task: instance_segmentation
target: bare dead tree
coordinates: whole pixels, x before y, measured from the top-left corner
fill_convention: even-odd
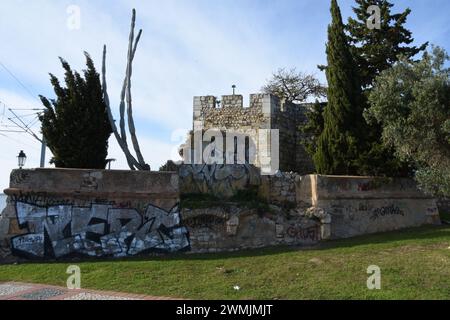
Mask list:
[[[299,72],[294,68],[287,70],[283,68],[277,70],[277,72],[273,73],[272,77],[262,89],[263,92],[272,94],[287,102],[300,103],[305,101],[310,97],[321,98],[326,97],[326,89],[314,75]]]
[[[135,31],[136,11],[134,8],[132,12],[131,28],[129,38],[126,73],[121,93],[119,109],[120,115],[120,120],[119,124],[120,128],[120,134],[118,130],[111,110],[109,96],[107,91],[106,72],[106,44],[103,50],[102,77],[103,92],[105,103],[107,107],[109,120],[110,121],[113,132],[118,143],[125,155],[129,166],[131,170],[150,170],[150,166],[146,164],[141,152],[136,133],[133,116],[131,89],[132,65],[138,44],[142,34],[142,29],[140,29],[135,39]],[[125,120],[125,112],[126,110],[128,127],[133,147],[136,154],[136,159],[131,153],[128,147]]]

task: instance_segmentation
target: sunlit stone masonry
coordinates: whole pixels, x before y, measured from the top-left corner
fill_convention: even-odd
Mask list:
[[[11,173],[10,186],[4,191],[8,196],[7,206],[0,215],[0,262],[8,262],[24,259],[50,260],[75,258],[124,257],[137,255],[231,251],[280,245],[311,246],[327,240],[440,223],[436,200],[421,193],[412,180],[362,177],[341,177],[310,175],[303,176],[293,173],[280,172],[273,176],[260,176],[258,168],[245,165],[206,165],[202,168],[185,166],[178,172],[154,172],[54,169],[15,170]]]

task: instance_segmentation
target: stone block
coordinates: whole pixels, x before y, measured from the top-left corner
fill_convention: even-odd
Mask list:
[[[20,228],[18,223],[17,219],[9,219],[9,225],[8,232],[8,236],[13,236],[23,234],[25,231]]]
[[[233,236],[237,234],[237,232],[239,225],[239,217],[237,216],[232,216],[226,223],[226,230],[228,235]]]
[[[284,230],[284,226],[281,224],[276,224],[275,227],[276,237],[279,238],[284,238],[284,234],[285,234]]]
[[[321,239],[326,240],[331,238],[331,225],[329,224],[322,224],[320,228],[321,228]]]
[[[9,218],[5,218],[1,216],[0,217],[0,240],[6,238],[6,237],[9,233],[10,225],[10,220]]]

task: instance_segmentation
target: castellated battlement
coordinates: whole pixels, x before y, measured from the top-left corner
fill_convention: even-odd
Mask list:
[[[244,108],[244,100],[242,95],[239,95],[223,95],[220,100],[215,96],[210,95],[206,96],[200,96],[194,97],[194,110],[203,110],[209,108],[215,108],[219,109],[224,108]],[[253,108],[263,108],[264,103],[269,104],[275,103],[274,104],[279,105],[278,98],[269,94],[257,93],[259,94],[250,94],[250,97],[248,107]]]
[[[244,107],[244,100],[242,95],[223,95],[220,100],[213,95],[195,97],[193,106],[194,116],[194,129],[205,128],[229,128],[241,129],[270,128],[270,120],[279,107],[279,99],[269,94],[250,94],[249,105]]]
[[[301,142],[307,138],[301,132],[299,128],[305,124],[307,119],[306,114],[310,106],[306,104],[301,105],[289,103],[281,103],[278,97],[268,94],[250,94],[248,105],[244,106],[243,95],[226,95],[221,97],[221,100],[211,95],[194,97],[193,120],[193,130],[197,132],[202,130],[215,129],[230,132],[252,132],[256,134],[261,130],[276,130],[279,132],[280,168],[284,171],[294,171],[303,174],[314,172],[314,168],[311,160],[304,149]]]
[[[249,95],[249,103],[244,106],[244,99],[242,95],[224,95],[219,99],[212,95],[194,97],[193,106],[193,111],[194,129],[201,127],[208,128],[214,127],[219,128],[237,128],[241,129],[260,128],[270,129],[270,121],[278,111],[283,111],[279,99],[274,95],[258,93]]]

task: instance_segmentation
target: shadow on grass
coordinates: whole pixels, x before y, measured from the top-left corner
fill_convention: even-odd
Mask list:
[[[434,240],[445,239],[450,240],[450,226],[427,226],[422,227],[369,235],[360,236],[352,238],[326,241],[314,246],[307,247],[301,246],[284,246],[270,247],[232,252],[195,254],[181,253],[154,255],[144,255],[132,257],[120,258],[101,258],[79,257],[68,259],[62,259],[51,261],[32,261],[22,262],[19,264],[40,264],[44,263],[49,264],[72,263],[100,263],[117,261],[118,262],[131,262],[170,261],[223,260],[223,259],[267,256],[295,252],[318,250],[327,250],[341,248],[349,248],[368,245],[386,244],[411,240]]]

